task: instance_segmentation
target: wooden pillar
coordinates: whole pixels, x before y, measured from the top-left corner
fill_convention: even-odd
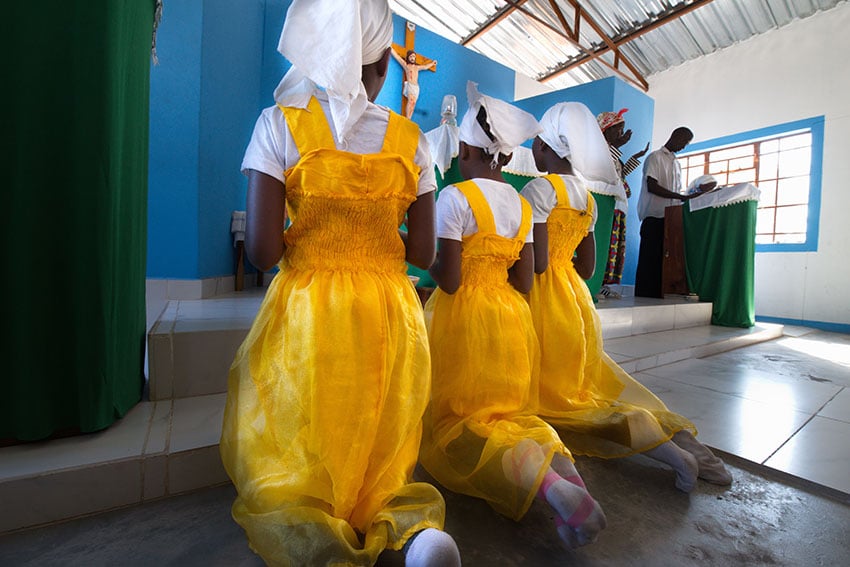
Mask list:
[[[669,206],[665,209],[664,240],[664,254],[662,268],[662,294],[677,294],[686,295],[690,293],[687,282],[684,245],[683,216],[683,205]]]

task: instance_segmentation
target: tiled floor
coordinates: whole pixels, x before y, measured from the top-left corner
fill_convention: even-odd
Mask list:
[[[743,458],[846,493],[850,493],[850,335],[786,328],[785,334],[798,334],[701,359],[692,359],[638,373],[634,376],[656,393],[671,409],[692,419],[700,429],[700,438],[704,443]]]

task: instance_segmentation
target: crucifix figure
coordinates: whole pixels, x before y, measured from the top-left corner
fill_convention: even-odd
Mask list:
[[[411,118],[418,98],[420,89],[418,81],[419,71],[424,70],[436,71],[437,61],[422,56],[414,51],[415,37],[415,24],[407,21],[405,33],[405,47],[394,43],[391,52],[396,61],[401,65],[404,73],[402,107],[404,117]]]

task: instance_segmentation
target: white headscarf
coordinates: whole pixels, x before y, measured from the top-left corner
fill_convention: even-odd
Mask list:
[[[318,86],[325,88],[329,98],[331,115],[339,140],[344,140],[351,127],[362,115],[368,105],[368,97],[361,80],[362,66],[378,61],[392,41],[392,17],[387,0],[294,0],[287,12],[277,50],[293,64],[274,92],[275,101],[284,106],[305,108]]]
[[[563,102],[555,105],[546,111],[540,121],[542,130],[539,136],[559,157],[568,159],[576,172],[582,176],[591,190],[605,194],[610,194],[625,200],[625,193],[615,168],[608,144],[600,129],[596,118],[584,104],[576,102]]]
[[[480,93],[477,89],[477,83],[469,81],[467,85],[467,94],[469,107],[461,123],[458,139],[472,146],[482,148],[492,155],[495,164],[499,154],[508,156],[525,141],[540,133],[540,126],[532,115],[506,102]],[[486,111],[486,121],[494,138],[490,139],[477,121],[477,114],[482,106]]]

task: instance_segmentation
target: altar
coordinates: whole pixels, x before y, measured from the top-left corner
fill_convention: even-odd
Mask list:
[[[759,190],[749,182],[723,187],[686,202],[682,206],[668,207],[665,213],[665,248],[663,289],[664,293],[696,293],[701,301],[713,302],[711,324],[734,327],[752,327],[755,322],[754,297],[754,268],[755,236]]]

